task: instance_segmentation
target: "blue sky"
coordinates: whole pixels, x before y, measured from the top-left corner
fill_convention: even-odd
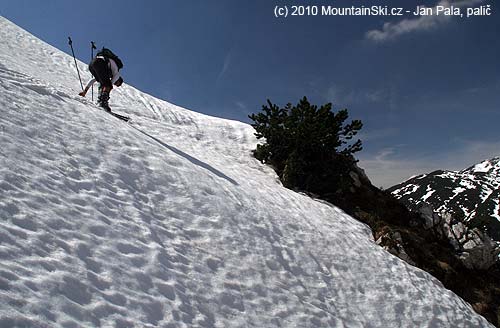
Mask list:
[[[248,122],[247,114],[258,112],[268,98],[277,104],[295,103],[305,95],[315,104],[332,102],[335,109],[348,108],[351,119],[361,119],[364,124],[361,136],[365,148],[357,155],[375,185],[389,187],[412,175],[439,169],[461,169],[485,159],[500,155],[500,137],[497,127],[500,121],[500,7],[490,0],[464,0],[452,2],[462,9],[491,4],[492,15],[466,18],[443,16],[352,16],[274,17],[274,6],[310,5],[343,7],[380,5],[414,10],[418,5],[430,7],[447,4],[445,0],[353,1],[204,0],[94,1],[47,1],[0,0],[0,14],[50,44],[68,53],[67,37],[72,36],[77,57],[86,62],[90,58],[90,40],[113,49],[126,63],[122,73],[126,82],[152,95],[198,112]]]

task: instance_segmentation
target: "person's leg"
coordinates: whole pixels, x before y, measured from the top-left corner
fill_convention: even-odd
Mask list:
[[[109,92],[105,87],[101,86],[100,89],[100,93],[99,95],[98,102],[100,106],[101,107],[107,111],[111,111],[111,110],[109,106]]]
[[[109,68],[105,60],[100,58],[95,58],[90,62],[89,67],[89,69],[91,73],[96,79],[98,82],[104,85],[108,85],[111,86],[111,73]]]
[[[109,104],[108,105],[109,98],[109,94],[112,89],[110,71],[105,60],[98,58],[94,58],[89,65],[89,69],[92,74],[100,84],[99,89],[99,94],[98,101],[99,105],[105,109],[105,110],[110,111]]]

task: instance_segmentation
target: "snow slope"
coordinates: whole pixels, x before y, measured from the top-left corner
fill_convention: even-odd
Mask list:
[[[0,233],[0,327],[488,327],[486,320],[475,313],[470,306],[426,273],[403,262],[374,244],[369,229],[338,209],[283,188],[272,170],[256,161],[249,152],[257,145],[251,127],[241,123],[201,115],[154,98],[127,85],[113,92],[110,107],[133,116],[133,123],[127,124],[99,110],[91,102],[76,95],[79,85],[71,58],[0,17]],[[80,63],[80,70],[86,72],[86,64]]]

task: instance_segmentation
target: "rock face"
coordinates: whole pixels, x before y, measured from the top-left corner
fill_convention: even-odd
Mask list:
[[[416,266],[416,264],[411,258],[406,251],[404,247],[404,242],[401,233],[397,231],[388,231],[379,237],[376,241],[376,243],[392,254],[412,265]]]
[[[459,258],[467,268],[484,270],[489,268],[499,261],[500,245],[500,156],[489,160],[487,160],[461,171],[438,171],[414,177],[389,189],[392,194],[412,210],[417,211],[423,216],[425,229],[431,229],[439,235],[448,239],[457,252]]]
[[[458,257],[465,266],[470,269],[486,270],[493,266],[498,260],[500,253],[500,248],[497,242],[493,241],[484,231],[476,227],[470,227],[465,223],[453,218],[451,214],[444,212],[436,213],[430,205],[424,205],[418,210],[424,220],[423,225],[425,229],[432,230],[441,237],[447,238],[457,253]]]
[[[496,243],[495,243],[482,232],[475,229],[472,233],[472,238],[463,245],[463,250],[460,256],[463,263],[469,268],[486,270],[490,268],[498,261],[498,257],[500,254],[500,249]]]
[[[388,189],[394,196],[400,200],[412,210],[418,210],[427,204],[431,206],[435,213],[448,213],[455,219],[460,221],[470,228],[476,228],[485,233],[495,241],[500,241],[500,156],[489,160],[487,160],[461,171],[438,171],[414,177],[400,184]],[[426,210],[427,224],[436,219]]]

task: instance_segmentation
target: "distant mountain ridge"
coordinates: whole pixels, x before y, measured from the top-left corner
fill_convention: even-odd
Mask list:
[[[416,210],[426,204],[431,205],[436,212],[446,212],[462,220],[469,225],[481,227],[495,240],[500,241],[500,157],[496,157],[489,160],[485,160],[464,170],[458,171],[446,171],[440,170],[427,174],[416,176],[402,183],[388,189],[393,195],[404,203],[412,210]]]

